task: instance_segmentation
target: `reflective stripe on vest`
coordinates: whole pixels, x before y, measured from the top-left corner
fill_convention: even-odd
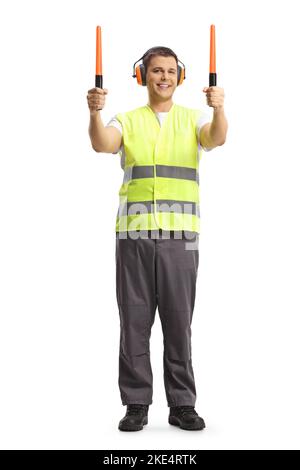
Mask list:
[[[154,178],[154,167],[156,170],[156,177],[161,177],[182,179],[195,180],[199,185],[199,174],[197,170],[192,168],[174,166],[162,165],[150,166],[133,166],[125,168],[124,173],[123,183],[127,183],[129,181],[133,179],[142,178]]]
[[[191,109],[173,104],[161,127],[150,105],[144,106],[128,112],[118,114],[117,118],[122,125],[123,133],[123,143],[125,151],[124,178],[119,193],[119,206],[116,223],[116,232],[135,230],[139,228],[143,230],[184,230],[200,233],[199,182],[199,162],[201,157],[199,150],[196,132],[196,124],[199,117],[199,110]]]

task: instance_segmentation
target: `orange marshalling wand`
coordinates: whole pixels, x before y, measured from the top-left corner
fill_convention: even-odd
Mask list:
[[[215,33],[215,26],[211,24],[210,29],[210,58],[209,79],[209,86],[216,86],[217,84],[216,63],[216,54]]]
[[[97,25],[96,30],[96,66],[95,85],[96,87],[103,88],[103,84],[102,65],[102,46],[101,31],[101,27]]]

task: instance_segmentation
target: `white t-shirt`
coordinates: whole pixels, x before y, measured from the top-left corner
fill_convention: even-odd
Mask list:
[[[200,130],[204,124],[211,122],[211,118],[207,112],[203,112],[197,122],[197,135],[199,135]],[[120,131],[121,135],[123,134],[122,127],[121,123],[117,120],[116,115],[107,123],[106,127],[110,126],[114,126],[115,127]],[[113,154],[118,154],[121,150],[121,166],[124,170],[125,162],[125,152],[123,144],[123,140],[120,148],[117,152],[113,152]],[[161,126],[163,121],[167,115],[169,113],[167,112],[155,112],[157,118],[160,125]],[[209,151],[213,149],[209,149],[202,147],[199,142],[198,145],[198,151],[200,152],[202,148],[205,151]]]

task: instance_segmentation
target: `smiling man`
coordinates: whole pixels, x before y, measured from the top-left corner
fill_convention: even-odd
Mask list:
[[[195,409],[196,392],[191,353],[191,325],[194,307],[199,256],[198,248],[199,236],[199,164],[202,150],[208,151],[225,143],[227,130],[227,122],[224,112],[224,90],[219,87],[204,87],[208,106],[213,107],[213,119],[203,110],[184,107],[173,102],[173,95],[177,87],[182,84],[185,77],[185,67],[180,65],[177,56],[171,49],[164,47],[154,47],[141,56],[142,64],[136,67],[134,76],[139,85],[146,86],[148,93],[148,105],[115,115],[105,128],[98,111],[103,109],[108,90],[98,88],[90,89],[87,96],[90,112],[90,122],[89,133],[93,149],[98,152],[120,154],[124,177],[119,193],[120,202],[116,222],[116,292],[120,318],[119,383],[122,404],[127,406],[127,413],[118,425],[121,431],[140,431],[148,421],[148,411],[153,395],[153,381],[150,359],[150,337],[157,307],[159,312],[164,338],[164,381],[167,403],[170,408],[168,422],[185,430],[202,430],[206,425]]]

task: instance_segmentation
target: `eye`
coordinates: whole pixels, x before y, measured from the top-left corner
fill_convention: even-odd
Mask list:
[[[160,71],[159,70],[155,70],[152,72],[156,73]],[[169,71],[170,73],[175,74],[175,71]]]

